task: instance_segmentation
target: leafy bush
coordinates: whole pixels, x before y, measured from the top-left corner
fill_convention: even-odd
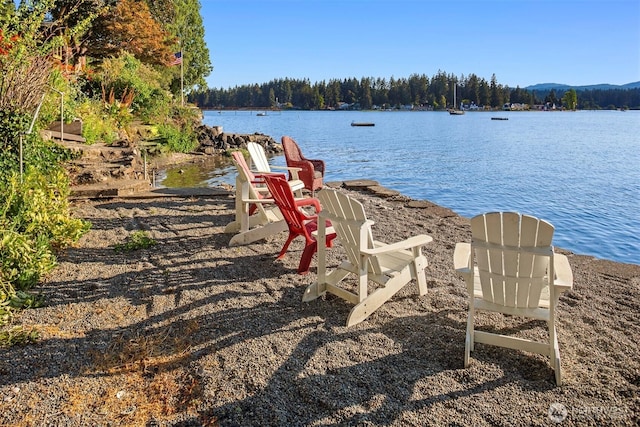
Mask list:
[[[119,109],[122,105],[126,105],[134,116],[141,118],[145,123],[167,117],[169,113],[170,100],[168,91],[161,87],[162,75],[149,66],[141,62],[132,55],[126,52],[116,58],[107,58],[103,60],[100,71],[96,76],[95,85],[99,86],[102,99],[112,111],[115,104]],[[116,102],[120,103],[118,107]]]
[[[43,275],[55,266],[54,248],[70,245],[88,228],[88,224],[70,218],[67,203],[68,182],[58,163],[70,157],[70,152],[56,145],[43,141],[39,135],[37,118],[39,111],[43,110],[44,116],[59,117],[59,99],[51,94],[50,86],[59,87],[70,92],[66,83],[54,75],[51,52],[63,42],[62,37],[43,23],[51,17],[50,11],[55,0],[44,0],[36,2],[21,1],[14,10],[14,2],[6,2],[0,20],[0,325],[8,321],[13,310],[38,305],[42,300],[27,293]],[[0,342],[19,342],[24,336],[7,331],[0,334]]]
[[[9,149],[17,152],[17,143],[21,134],[23,134],[28,130],[30,123],[30,118],[27,114],[18,112],[14,109],[0,109],[0,147],[3,151]]]
[[[185,128],[181,129],[172,123],[158,124],[158,129],[159,139],[164,142],[169,151],[187,153],[192,151],[199,145],[195,134],[192,128]]]
[[[70,246],[80,238],[91,226],[88,222],[70,217],[68,202],[68,178],[62,169],[29,167],[21,180],[19,174],[14,173],[4,178],[6,185],[0,186],[0,325],[7,321],[12,310],[33,306],[28,291],[38,283],[41,277],[53,269],[56,265],[55,250]]]
[[[158,88],[152,90],[151,94],[144,103],[140,100],[136,105],[138,114],[141,120],[147,123],[156,123],[169,116],[170,112],[171,101],[168,94],[165,90]]]
[[[6,110],[0,110],[0,186],[5,186],[10,176],[20,171],[20,152],[22,148],[22,155],[23,171],[32,166],[44,173],[58,168],[59,163],[73,158],[73,153],[57,144],[47,141],[43,141],[38,133],[25,134],[30,124],[30,119],[28,115],[16,111]]]
[[[54,250],[67,247],[77,241],[89,228],[91,224],[79,219],[75,219],[70,216],[68,203],[68,178],[61,168],[46,175],[36,168],[30,168],[24,177],[24,182],[20,183],[19,177],[14,174],[8,181],[8,185],[0,191],[1,208],[0,213],[1,234],[0,257],[3,278],[18,290],[27,291],[36,284],[42,276],[55,266]]]
[[[95,100],[87,100],[78,107],[78,113],[83,120],[82,135],[85,139],[87,144],[93,144],[97,142],[102,142],[109,144],[115,142],[118,138],[117,130],[118,126],[116,122],[104,113],[102,103]]]
[[[199,123],[202,117],[202,112],[197,108],[187,106],[183,106],[175,105],[172,110],[170,115],[175,123],[181,127],[185,127],[192,128]]]
[[[19,289],[27,290],[34,286],[39,280],[42,275],[52,270],[56,266],[55,258],[51,252],[46,240],[43,236],[33,236],[20,233],[14,230],[3,229],[0,233],[2,240],[2,246],[0,246],[0,255],[2,272],[0,279],[0,283],[5,285],[8,289],[12,290]],[[12,285],[10,289],[7,285]]]
[[[5,186],[8,178],[12,173],[19,172],[20,166],[20,140],[25,143],[26,136],[24,134],[28,128],[29,124],[29,119],[27,115],[14,112],[4,109],[0,109],[0,188]]]
[[[54,143],[43,141],[38,133],[24,134],[30,123],[28,115],[6,109],[0,111],[0,159],[0,326],[8,321],[15,310],[36,305],[35,300],[28,292],[44,275],[56,266],[54,250],[72,245],[89,227],[89,223],[71,218],[68,204],[69,178],[60,166],[60,162],[72,158],[71,152]],[[23,161],[20,168],[20,156]]]
[[[161,151],[166,151],[188,153],[193,151],[197,148],[199,144],[195,130],[201,118],[201,112],[197,108],[177,106],[173,106],[170,116],[172,120],[162,122],[156,126],[157,132],[157,138],[163,145]]]

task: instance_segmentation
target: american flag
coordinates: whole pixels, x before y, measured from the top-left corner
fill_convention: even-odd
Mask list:
[[[178,65],[182,64],[182,52],[176,52],[175,54],[174,52],[174,57],[172,61],[171,61],[169,65],[171,66]]]

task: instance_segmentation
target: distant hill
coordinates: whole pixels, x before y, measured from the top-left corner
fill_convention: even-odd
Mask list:
[[[530,86],[523,88],[530,91],[548,91],[552,90],[561,91],[566,91],[570,89],[575,89],[576,91],[587,90],[593,90],[632,89],[640,88],[640,81],[631,83],[623,85],[602,84],[579,86],[573,86],[565,84],[551,83],[543,83]]]

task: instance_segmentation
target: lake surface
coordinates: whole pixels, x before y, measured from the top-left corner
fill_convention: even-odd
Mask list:
[[[640,111],[563,112],[469,112],[462,116],[452,116],[445,112],[309,112],[305,111],[269,112],[267,116],[256,116],[256,112],[206,111],[202,122],[211,126],[222,126],[227,133],[264,133],[279,142],[282,135],[289,135],[297,141],[306,157],[324,159],[327,166],[326,181],[371,179],[414,199],[425,199],[449,208],[467,218],[487,211],[512,210],[537,216],[551,222],[556,228],[554,244],[578,253],[621,262],[640,264]],[[235,169],[229,165],[217,165],[187,172],[201,185],[208,186],[235,182]],[[351,127],[351,121],[374,122],[375,127]],[[174,175],[169,171],[162,185],[176,187],[171,181]],[[271,158],[273,165],[285,165],[284,156]],[[503,117],[509,120],[491,120],[491,117]]]

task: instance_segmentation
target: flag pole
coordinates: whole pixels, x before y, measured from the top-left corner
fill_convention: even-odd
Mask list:
[[[184,56],[183,51],[182,42],[180,42],[180,51],[181,59],[180,63],[181,71],[181,106],[184,107]]]

